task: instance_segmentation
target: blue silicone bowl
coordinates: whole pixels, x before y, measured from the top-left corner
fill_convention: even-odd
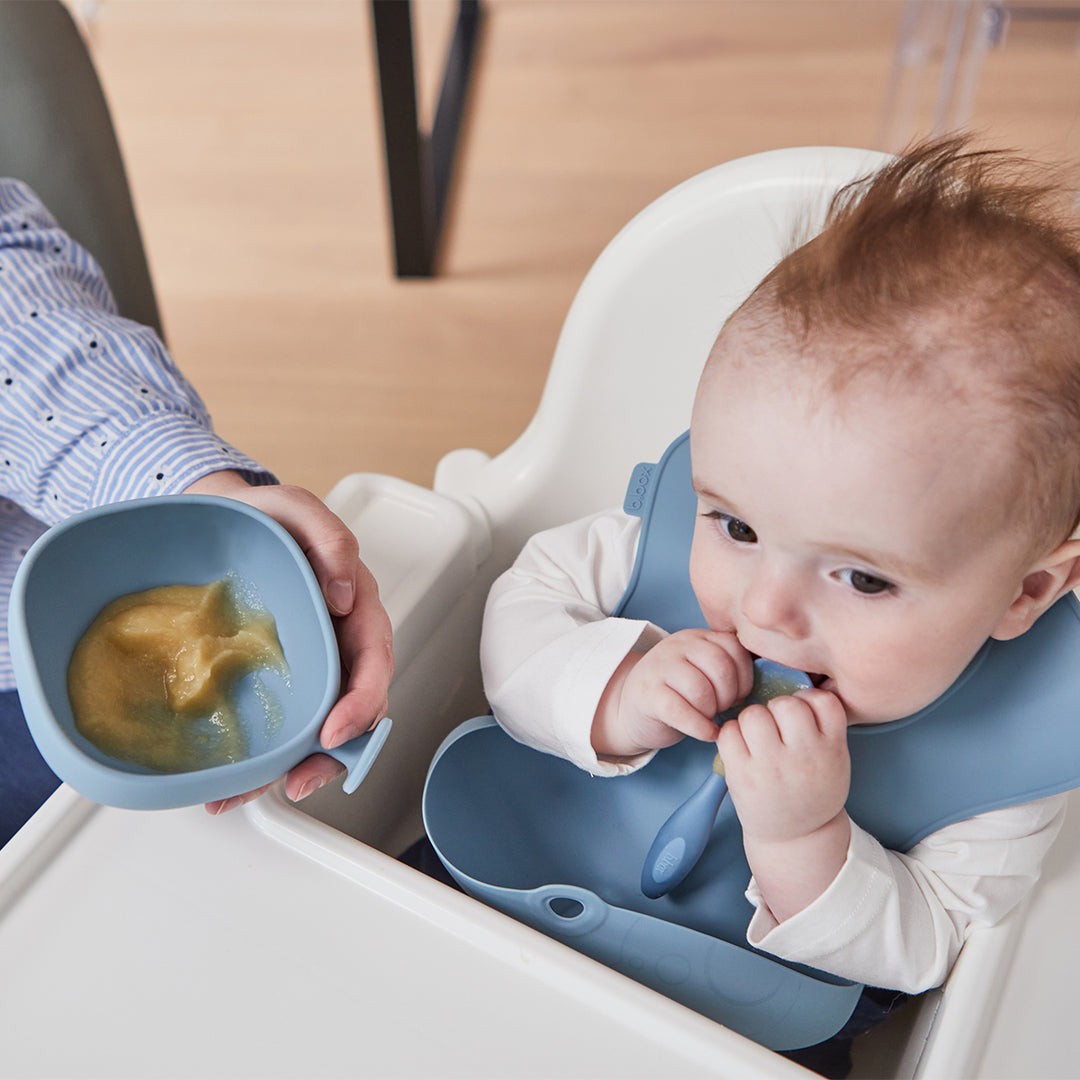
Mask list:
[[[333,627],[316,578],[305,556],[287,531],[267,515],[236,501],[210,496],[176,495],[111,504],[76,515],[49,529],[31,548],[16,574],[9,605],[9,639],[19,695],[31,734],[48,765],[64,781],[86,797],[103,804],[136,809],[161,809],[214,801],[246,792],[275,780],[314,751],[329,753],[347,766],[345,791],[356,790],[389,734],[390,721],[332,751],[323,751],[318,741],[321,725],[340,692],[340,663]],[[263,670],[258,676],[280,706],[271,722],[251,675],[239,683],[237,705],[251,751],[245,760],[188,772],[163,773],[110,757],[81,736],[75,727],[66,687],[67,667],[76,643],[104,605],[120,595],[170,584],[205,584],[234,573],[274,617],[289,671],[287,680]]]

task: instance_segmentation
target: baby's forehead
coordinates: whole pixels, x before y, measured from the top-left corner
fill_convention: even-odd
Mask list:
[[[781,326],[766,328],[733,324],[720,335],[703,372],[699,390],[699,409],[710,410],[713,390],[722,396],[739,387],[755,387],[758,406],[768,408],[770,402],[792,398],[804,403],[808,412],[831,415],[840,419],[862,409],[880,410],[881,423],[901,429],[912,426],[924,434],[938,427],[951,436],[944,441],[973,440],[988,451],[1000,452],[1003,468],[1016,466],[1014,448],[1024,412],[1010,392],[985,370],[978,343],[929,330],[888,341],[864,333],[835,330],[808,336],[793,335]]]
[[[883,459],[882,473],[890,461],[916,456],[929,458],[937,474],[977,471],[983,479],[977,501],[966,503],[973,527],[984,529],[1034,530],[1032,515],[1027,513],[1033,468],[1042,468],[1019,448],[1023,411],[981,376],[977,348],[964,342],[939,348],[933,365],[909,357],[902,363],[885,345],[858,334],[823,334],[806,341],[776,326],[763,328],[756,322],[729,325],[722,333],[704,371],[695,405],[693,423],[707,425],[724,417],[733,402],[766,420],[779,401],[795,401],[799,408],[786,414],[793,425],[806,424],[808,439],[825,424],[830,438],[858,457],[870,441],[890,446],[893,457]],[[800,452],[797,445],[789,451],[797,458]]]
[[[1003,371],[1010,364],[1001,354],[1015,347],[999,337],[993,342],[994,360],[989,362],[987,340],[969,331],[964,322],[947,311],[930,313],[885,335],[873,330],[835,325],[804,331],[779,318],[732,318],[720,333],[706,363],[701,380],[701,389],[739,382],[753,382],[778,395],[795,396],[816,408],[840,413],[879,398],[901,410],[901,405],[939,414],[955,429],[983,429],[981,437],[988,443],[1010,444],[1024,411]]]
[[[809,386],[803,377],[758,379],[753,365],[742,365],[721,375],[699,401],[691,429],[691,452],[697,493],[774,535],[794,536],[803,527],[818,545],[835,545],[847,537],[851,550],[867,546],[850,538],[876,536],[879,549],[883,538],[901,536],[901,524],[926,539],[924,566],[938,550],[950,555],[1017,533],[1016,508],[1024,477],[1003,426],[987,420],[961,404],[954,410],[937,398],[880,387],[849,388],[837,396]]]
[[[781,312],[738,312],[724,326],[711,349],[702,376],[702,385],[736,376],[774,382],[788,391],[841,402],[856,392],[879,390],[924,399],[929,403],[958,399],[970,403],[993,403],[996,388],[979,361],[984,344],[961,315],[954,318],[949,311],[930,312],[903,325],[881,329],[847,326],[840,321],[811,329],[796,325]]]

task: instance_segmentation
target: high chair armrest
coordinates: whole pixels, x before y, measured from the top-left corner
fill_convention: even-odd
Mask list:
[[[998,1008],[1032,901],[1030,895],[996,925],[976,930],[965,943],[945,985],[923,995],[909,1021],[910,1029],[895,1075],[923,1080],[946,1080],[951,1077],[980,1075],[985,1049],[992,1027],[999,1021]]]
[[[378,581],[381,600],[393,624],[395,655],[399,672],[407,665],[458,598],[466,591],[490,551],[490,532],[481,514],[459,501],[392,476],[369,473],[348,474],[335,485],[324,501],[356,534],[361,557]]]
[[[470,494],[480,473],[491,460],[490,455],[475,448],[458,448],[448,452],[437,462],[433,486],[434,490],[449,497],[453,497]]]

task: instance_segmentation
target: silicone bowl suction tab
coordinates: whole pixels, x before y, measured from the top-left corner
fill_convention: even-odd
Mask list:
[[[372,730],[332,749],[319,748],[319,752],[325,753],[344,765],[347,771],[342,787],[345,794],[352,794],[359,786],[374,763],[390,733],[393,721],[388,717],[384,717]]]

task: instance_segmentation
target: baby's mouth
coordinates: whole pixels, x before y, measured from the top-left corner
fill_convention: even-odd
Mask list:
[[[830,680],[830,675],[823,673],[808,672],[804,672],[815,688],[821,687],[825,683]],[[763,659],[759,654],[751,653],[753,660]],[[763,658],[767,660],[772,658]]]

